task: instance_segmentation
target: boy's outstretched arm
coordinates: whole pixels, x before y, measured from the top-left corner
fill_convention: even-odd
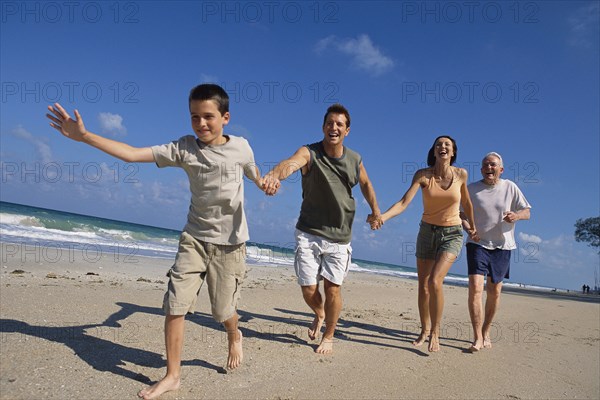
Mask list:
[[[261,177],[261,176],[259,168],[257,166],[253,165],[247,170],[246,177],[254,182],[254,183],[261,191],[265,190],[263,182],[265,178]]]
[[[139,148],[131,146],[127,144],[102,137],[86,130],[81,116],[77,110],[74,111],[76,119],[73,119],[63,107],[59,103],[55,103],[54,106],[47,106],[51,114],[45,114],[50,121],[50,125],[66,137],[76,141],[83,142],[96,148],[110,155],[120,159],[126,162],[153,162],[154,158],[150,147]]]

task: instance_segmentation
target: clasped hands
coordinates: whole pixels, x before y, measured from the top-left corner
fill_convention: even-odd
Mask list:
[[[271,196],[275,195],[281,186],[281,184],[280,180],[272,175],[273,174],[268,173],[263,177],[262,182],[262,189],[266,195]]]
[[[372,230],[377,230],[381,228],[383,226],[384,222],[382,218],[381,214],[377,213],[378,214],[369,214],[367,218],[366,222],[369,223]]]

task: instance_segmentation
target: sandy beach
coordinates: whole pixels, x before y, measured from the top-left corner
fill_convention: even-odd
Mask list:
[[[225,374],[226,337],[221,326],[212,321],[206,289],[202,289],[196,313],[187,317],[181,390],[163,395],[161,399],[422,399],[441,398],[464,399],[600,399],[600,306],[597,296],[542,294],[513,291],[504,293],[491,348],[472,354],[466,352],[472,336],[467,307],[467,288],[446,285],[441,353],[428,354],[426,346],[415,348],[411,343],[419,329],[415,281],[363,273],[350,273],[343,288],[344,304],[332,356],[315,355],[316,342],[308,341],[307,326],[313,318],[303,301],[291,268],[249,266],[239,310],[244,341],[244,363],[238,370]],[[163,315],[160,308],[171,260],[146,258],[114,254],[87,254],[72,250],[49,249],[3,244],[0,277],[0,399],[133,399],[141,388],[164,375]]]

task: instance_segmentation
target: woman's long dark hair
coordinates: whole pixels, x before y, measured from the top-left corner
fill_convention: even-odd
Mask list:
[[[443,135],[438,137],[434,140],[433,144],[428,153],[427,159],[427,163],[430,167],[435,165],[435,145],[437,141],[441,138],[449,138],[453,145],[453,155],[451,158],[450,165],[452,165],[456,162],[457,154],[458,150],[456,142],[453,138],[447,135]]]

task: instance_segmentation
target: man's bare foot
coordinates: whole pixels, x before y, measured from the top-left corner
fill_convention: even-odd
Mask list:
[[[331,354],[333,351],[333,338],[326,338],[324,336],[320,344],[315,351],[316,353],[321,354]]]
[[[324,316],[320,316],[316,315],[308,330],[308,336],[311,340],[315,340],[319,335],[324,321]]]
[[[478,351],[483,348],[483,343],[485,343],[481,340],[475,340],[471,345],[469,349],[468,350],[469,352],[474,353]]]
[[[425,342],[427,338],[430,334],[429,331],[422,331],[417,339],[411,343],[416,347],[418,347],[420,346]]]
[[[243,360],[243,352],[242,343],[243,337],[241,331],[238,329],[236,333],[229,335],[228,333],[228,339],[229,351],[227,363],[227,368],[231,370],[236,368],[240,366]]]
[[[437,334],[432,333],[429,337],[429,342],[428,351],[431,352],[438,352],[440,349],[439,338],[437,335]]]
[[[487,337],[484,337],[483,346],[483,348],[490,349],[492,348],[492,344],[491,340],[489,336],[485,336]]]
[[[146,388],[137,393],[139,398],[146,399],[154,399],[158,397],[164,393],[170,391],[178,390],[180,386],[180,377],[172,377],[167,375],[161,380],[153,385]]]

